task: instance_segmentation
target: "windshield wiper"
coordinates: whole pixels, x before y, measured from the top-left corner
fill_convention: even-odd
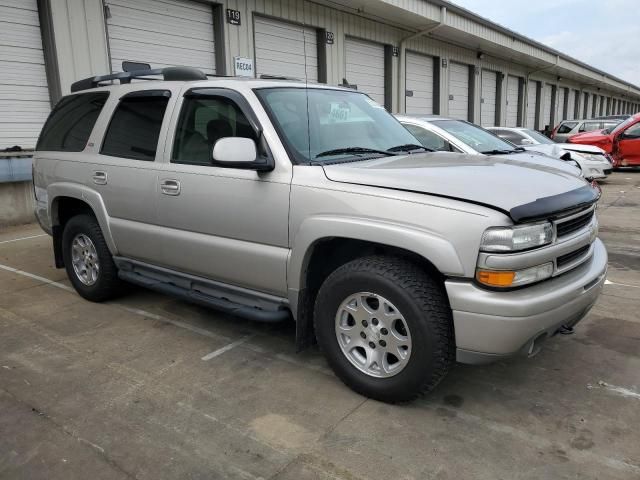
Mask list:
[[[497,149],[484,151],[480,152],[481,154],[490,155],[498,155],[516,153],[527,151],[525,149],[521,147],[516,147],[518,148],[508,150],[504,149]]]
[[[416,144],[403,144],[405,145],[400,145],[392,147],[387,150],[387,152],[391,152],[406,151],[408,152],[419,149],[422,149],[429,152],[434,152],[435,150]]]
[[[321,157],[344,154],[361,154],[372,153],[379,154],[387,156],[393,155],[394,154],[388,151],[374,149],[363,147],[348,147],[346,148],[342,148],[325,151],[320,153],[315,156],[316,159]]]

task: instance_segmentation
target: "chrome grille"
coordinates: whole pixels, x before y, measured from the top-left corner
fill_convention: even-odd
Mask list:
[[[589,211],[572,217],[565,220],[563,219],[556,221],[556,230],[557,238],[562,238],[580,230],[590,224],[594,215],[594,209],[590,209]]]

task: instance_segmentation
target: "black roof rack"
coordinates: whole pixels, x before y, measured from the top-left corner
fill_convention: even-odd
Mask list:
[[[207,76],[201,70],[190,67],[166,67],[164,68],[135,70],[137,71],[120,72],[112,74],[91,77],[74,82],[71,86],[71,92],[75,92],[98,87],[102,82],[113,81],[118,81],[122,84],[129,84],[131,80],[136,78],[143,79],[149,79],[150,76],[162,76],[165,81],[183,81],[206,80]]]
[[[302,81],[298,78],[277,75],[265,74],[261,74],[259,78],[261,79],[278,80],[279,80]]]

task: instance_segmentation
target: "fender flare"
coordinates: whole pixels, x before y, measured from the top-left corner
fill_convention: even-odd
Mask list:
[[[80,200],[89,205],[93,212],[101,229],[107,245],[112,255],[117,255],[118,253],[110,228],[109,217],[103,199],[99,193],[83,185],[67,182],[59,182],[48,185],[47,189],[48,199],[49,204],[47,209],[50,213],[50,220],[52,227],[59,225],[58,209],[57,204],[58,200],[62,197],[74,198]]]
[[[365,218],[342,216],[314,216],[304,220],[295,234],[287,269],[287,275],[290,292],[297,292],[305,287],[305,273],[315,244],[321,240],[337,237],[371,242],[403,249],[419,255],[429,261],[444,275],[459,276],[465,276],[464,267],[456,250],[450,242],[436,232],[396,223]]]

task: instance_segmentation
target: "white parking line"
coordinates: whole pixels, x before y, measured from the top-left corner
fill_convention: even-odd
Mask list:
[[[634,285],[621,283],[609,281],[610,280],[605,280],[605,285],[614,285],[627,287],[636,288],[640,288],[640,285]]]
[[[73,288],[58,282],[53,281],[41,276],[29,273],[6,265],[0,264],[0,269],[21,275],[44,283],[68,291],[72,292],[76,291]]]
[[[599,381],[597,386],[604,388],[608,390],[624,397],[637,399],[640,400],[640,394],[630,389],[609,384],[603,381]],[[594,386],[588,383],[587,388],[590,389],[594,388]]]
[[[37,235],[36,235],[24,237],[13,239],[8,240],[0,241],[0,244],[10,243],[25,240],[47,236],[47,234],[39,234]]]
[[[220,355],[246,342],[256,335],[248,335],[243,337],[238,340],[224,346],[206,355],[201,358],[203,361],[207,361]]]

